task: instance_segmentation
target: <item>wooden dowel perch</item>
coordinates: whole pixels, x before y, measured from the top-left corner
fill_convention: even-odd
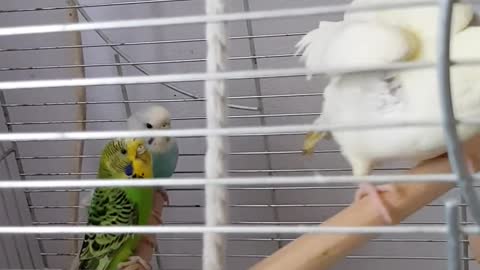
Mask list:
[[[252,267],[249,270],[321,270],[327,269],[348,255],[355,249],[374,237],[374,235],[318,234],[305,234]],[[386,193],[382,196],[388,207],[395,223],[398,223],[439,197],[455,186],[447,183],[415,183],[413,184],[396,184],[399,190],[398,194]],[[320,226],[385,226],[381,218],[371,205],[370,200],[367,197],[351,205],[325,222]],[[451,172],[448,159],[445,155],[422,163],[414,169],[410,170],[409,174],[442,174]],[[478,155],[475,151],[480,145],[480,137],[475,137],[464,145],[467,160],[471,160],[478,172],[480,166]]]
[[[81,86],[74,88],[75,100],[81,104],[77,106],[76,118],[79,122],[75,126],[76,131],[86,131],[86,105],[81,103],[86,102],[86,88]],[[73,164],[72,172],[78,173],[77,179],[81,179],[81,175],[83,164],[83,158],[85,141],[84,140],[74,141],[74,155],[78,156],[78,158],[72,160]],[[79,210],[78,206],[80,202],[80,192],[70,192],[70,205],[73,206],[72,215],[72,222],[76,224],[79,220]],[[74,48],[72,51],[72,64],[77,65],[84,65],[84,59],[83,50],[80,48]],[[71,23],[79,23],[79,18],[77,9],[73,8],[68,10],[68,21]],[[81,34],[80,32],[72,32],[70,35],[72,45],[83,45]],[[85,71],[83,67],[73,69],[73,72],[77,78],[85,78]],[[78,253],[78,240],[74,240],[72,248],[74,253]],[[69,6],[75,6],[74,1],[68,0],[67,2]]]

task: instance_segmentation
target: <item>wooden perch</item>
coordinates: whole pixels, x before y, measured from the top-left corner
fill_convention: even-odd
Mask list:
[[[317,234],[305,234],[252,267],[250,270],[326,270],[349,254],[356,248],[364,244],[375,235]],[[388,206],[394,222],[398,223],[451,189],[455,185],[447,183],[416,183],[412,184],[396,184],[399,194],[385,193],[382,197]],[[351,205],[325,222],[320,226],[385,226],[381,218],[371,205],[370,201],[367,197]],[[448,159],[445,155],[425,162],[410,171],[409,174],[442,174],[451,172]],[[465,144],[464,149],[467,158],[472,161],[477,171],[480,169],[479,154],[475,152],[480,145],[480,137],[476,137]]]

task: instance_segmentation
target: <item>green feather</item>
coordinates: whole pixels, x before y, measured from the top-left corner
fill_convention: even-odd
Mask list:
[[[144,225],[148,224],[148,219],[152,211],[153,191],[151,188],[97,188],[94,193],[88,212],[88,225],[103,226],[121,226]],[[79,258],[80,262],[79,270],[116,270],[119,263],[127,261],[129,257],[133,255],[141,236],[137,234],[85,234]],[[128,179],[128,177],[125,173],[125,167],[132,163],[129,161],[125,152],[127,146],[125,140],[115,140],[108,143],[103,150],[98,171],[98,178],[109,179],[109,178]]]
[[[126,154],[127,148],[127,144],[125,140],[111,140],[104,148],[100,159],[99,170],[98,168],[97,178],[102,179],[119,179],[128,178],[125,174],[125,167],[131,163],[128,159]]]

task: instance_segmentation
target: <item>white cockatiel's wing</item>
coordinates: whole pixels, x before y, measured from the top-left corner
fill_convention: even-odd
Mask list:
[[[383,0],[353,0],[350,5],[350,8],[357,8],[365,6],[371,6],[380,5],[384,6],[388,4],[402,4],[404,7],[398,7],[383,9],[365,11],[347,10],[344,15],[344,22],[363,21],[374,21],[391,24],[415,31],[416,34],[431,35],[435,35],[438,28],[438,16],[439,8],[437,4],[419,6],[414,4],[418,0],[391,0],[387,1]],[[464,29],[470,22],[475,14],[472,5],[463,3],[454,4],[452,23],[452,33],[456,33]],[[409,6],[408,2],[413,2]]]
[[[343,22],[337,22],[323,21],[319,23],[319,27],[315,29],[306,34],[296,45],[296,55],[302,53],[302,60],[306,62],[309,58],[314,59],[318,57],[322,57],[332,38],[334,38],[335,34],[340,31],[343,25]]]
[[[297,48],[303,51],[302,59],[305,63],[307,69],[312,72],[319,72],[332,69],[340,69],[356,67],[368,67],[374,65],[378,65],[407,60],[414,56],[418,45],[414,36],[398,27],[374,22],[321,22],[319,27],[308,34],[297,44]]]
[[[439,25],[439,10],[438,5],[426,5],[420,6],[412,4],[408,7],[398,7],[394,8],[365,11],[358,11],[354,10],[345,12],[344,21],[352,23],[357,22],[375,22],[395,26],[400,28],[408,32],[416,38],[420,44],[414,60],[434,61],[436,54],[436,47]],[[455,3],[452,15],[452,35],[461,31],[467,27],[473,19],[474,13],[472,5],[460,3]],[[350,6],[356,8],[364,6],[370,6],[378,4],[382,5],[399,3],[406,4],[410,1],[417,1],[415,0],[392,0],[388,1],[382,0],[354,0]]]
[[[338,22],[321,22],[318,27],[302,38],[297,45],[297,53],[303,52],[302,59],[307,69],[312,73],[338,69],[360,68],[405,61],[418,61],[422,60],[433,61],[436,55],[436,47],[438,28],[438,16],[439,8],[435,6],[413,6],[405,8],[384,9],[369,11],[346,11],[344,21]],[[453,12],[452,27],[452,33],[456,34],[466,28],[473,19],[474,11],[471,5],[465,4],[455,4]],[[351,3],[351,7],[371,6],[377,4],[385,5],[393,2],[381,0],[355,0]],[[330,75],[335,75],[335,72],[326,72]],[[413,0],[402,0],[403,3]]]
[[[365,12],[349,11],[326,43],[320,44],[312,38],[301,43],[305,50],[303,59],[307,68],[315,72],[325,71],[329,68],[370,67],[397,62],[436,61],[440,17],[438,6],[412,6],[390,10],[378,10]],[[360,74],[333,74],[323,96],[322,114],[313,124],[320,125],[325,123],[340,124],[375,123],[392,123],[415,120],[439,121],[441,114],[437,72],[435,68],[422,69],[364,72]],[[392,128],[361,130],[332,130],[331,134],[340,147],[342,155],[350,162],[355,176],[369,175],[376,164],[386,161],[406,161],[415,163],[438,156],[446,151],[445,139],[440,127],[402,127]],[[451,69],[452,97],[456,118],[480,119],[480,67],[454,65]],[[473,16],[472,5],[456,4],[454,8],[452,27],[452,60],[468,60],[480,58],[480,28],[472,27],[467,28]],[[385,222],[391,221],[388,211],[378,194],[379,189],[368,187],[366,192],[371,196],[379,214],[384,217]],[[479,126],[459,124],[457,128],[460,141],[465,141],[480,132]],[[313,148],[317,142],[323,138],[324,133],[312,131],[305,138],[303,151],[308,154],[313,152]],[[365,5],[398,3],[409,4],[410,0],[353,0],[352,6],[357,7]]]
[[[480,107],[480,65],[476,64],[474,65],[456,65],[451,68],[451,76],[452,92],[456,115],[459,117],[470,117],[479,115]],[[452,37],[451,50],[451,59],[456,62],[460,62],[476,60],[480,59],[480,27],[470,27]]]

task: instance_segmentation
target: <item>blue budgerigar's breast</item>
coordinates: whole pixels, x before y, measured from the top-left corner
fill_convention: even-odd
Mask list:
[[[178,147],[176,141],[167,152],[161,154],[157,154],[153,153],[153,170],[154,178],[168,178],[172,176],[175,171],[177,163],[178,157]]]

